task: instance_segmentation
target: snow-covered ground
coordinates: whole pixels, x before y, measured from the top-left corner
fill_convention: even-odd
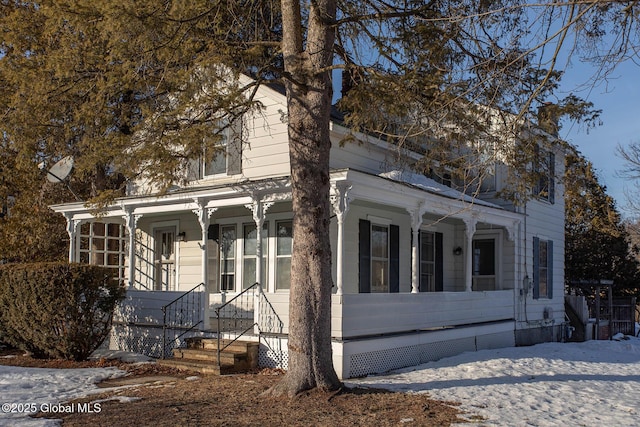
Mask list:
[[[0,427],[11,426],[58,426],[59,422],[52,420],[30,418],[29,415],[39,411],[55,414],[67,410],[72,410],[76,412],[80,410],[96,412],[100,406],[88,405],[84,407],[73,407],[63,404],[71,400],[103,391],[95,385],[104,379],[122,376],[127,372],[114,368],[68,369],[57,369],[25,368],[0,365]],[[98,358],[103,357],[131,362],[141,362],[151,360],[145,356],[122,352],[116,352],[107,350],[94,353],[94,357]]]
[[[640,338],[631,338],[623,341],[592,341],[584,343],[549,343],[534,346],[472,352],[384,375],[348,381],[348,385],[370,386],[409,392],[425,392],[435,399],[459,402],[468,416],[479,415],[486,419],[480,425],[517,426],[640,426]],[[118,376],[125,373],[114,368],[59,370],[0,366],[0,403],[9,405],[30,404],[52,408],[69,400],[97,392],[96,382],[109,377]],[[28,418],[28,412],[4,413],[0,410],[0,426],[39,426],[58,425],[55,421]]]
[[[534,346],[472,352],[383,375],[348,381],[349,385],[369,386],[409,392],[425,392],[435,399],[459,402],[467,415],[480,415],[486,419],[480,425],[513,426],[640,426],[640,338],[630,338],[622,341],[591,341],[583,343],[548,343]]]

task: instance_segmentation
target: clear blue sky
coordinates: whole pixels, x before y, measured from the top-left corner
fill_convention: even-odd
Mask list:
[[[627,202],[625,188],[633,188],[633,184],[616,176],[624,166],[624,162],[615,152],[618,145],[626,147],[630,142],[640,142],[640,70],[640,66],[629,62],[620,65],[611,73],[607,81],[580,91],[574,91],[575,94],[594,103],[596,108],[602,110],[602,125],[588,131],[576,124],[564,123],[560,133],[562,138],[575,145],[587,159],[591,161],[598,172],[600,183],[606,185],[608,194],[613,197],[620,212],[626,217],[638,216],[640,212],[632,212],[625,209]],[[590,65],[576,64],[566,69],[562,84],[564,93],[558,93],[558,97],[563,97],[573,88],[587,81],[596,72]]]

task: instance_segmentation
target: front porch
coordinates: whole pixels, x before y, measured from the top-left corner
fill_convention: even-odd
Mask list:
[[[335,368],[341,378],[346,378],[380,372],[433,360],[463,352],[487,348],[514,346],[514,290],[465,292],[332,295],[332,342]],[[289,297],[287,293],[263,294],[259,288],[254,288],[241,298],[232,301],[229,310],[223,313],[223,328],[205,331],[201,326],[186,336],[202,336],[234,338],[243,330],[251,327],[242,340],[259,341],[258,366],[287,369],[287,346]],[[174,293],[131,290],[118,312],[110,344],[114,348],[143,352],[159,357],[166,331],[162,323],[162,307]],[[221,294],[212,294],[211,313],[221,306]],[[202,315],[205,307],[196,307],[193,311]],[[213,317],[210,323],[217,326]],[[198,301],[206,300],[203,295]]]
[[[487,345],[513,345],[517,282],[521,274],[521,240],[520,215],[491,204],[475,200],[442,185],[410,175],[410,182],[400,181],[398,175],[378,176],[347,169],[331,172],[333,216],[330,237],[333,256],[332,334],[336,368],[343,378],[386,368],[390,363],[358,365],[358,355],[392,352],[394,348],[412,348],[408,353],[450,354],[424,349],[434,343],[461,340],[465,345],[446,348],[469,350]],[[203,188],[183,189],[161,197],[141,196],[123,198],[98,220],[80,203],[53,207],[69,220],[70,261],[103,262],[118,269],[123,280],[146,301],[136,306],[147,309],[154,304],[147,296],[185,291],[202,282],[202,332],[222,332],[212,320],[215,309],[258,282],[261,290],[247,298],[251,302],[237,310],[246,325],[257,323],[254,339],[261,341],[261,365],[272,363],[286,369],[291,251],[293,236],[290,188],[287,178]],[[107,230],[101,235],[94,235],[96,230]],[[148,324],[153,316],[142,316]]]

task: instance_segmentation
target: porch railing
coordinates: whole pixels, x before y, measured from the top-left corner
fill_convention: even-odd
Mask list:
[[[258,328],[261,334],[282,334],[284,329],[284,323],[278,315],[274,307],[263,292],[259,292],[258,315]]]
[[[282,332],[283,327],[283,323],[280,319],[262,291],[261,285],[257,282],[252,285],[228,301],[216,308],[215,311],[217,326],[217,349],[218,363],[220,366],[220,353],[254,328],[257,328],[259,333],[266,332],[273,333]],[[222,342],[222,337],[224,333],[233,333],[233,338],[229,337],[230,338],[226,343]],[[257,317],[259,321],[256,321],[255,309],[258,310]]]
[[[203,323],[203,314],[204,294],[205,286],[203,282],[162,307],[163,319],[162,358],[166,357],[167,353],[171,351],[176,342],[187,333],[193,330],[198,326]]]

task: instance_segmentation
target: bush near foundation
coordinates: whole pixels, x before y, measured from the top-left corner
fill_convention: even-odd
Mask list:
[[[57,358],[71,360],[84,360],[103,343],[109,334],[114,308],[125,297],[125,287],[114,278],[114,270],[102,267],[82,264],[56,263],[38,263],[36,264],[9,264],[0,266],[0,334],[3,340],[38,357]]]

